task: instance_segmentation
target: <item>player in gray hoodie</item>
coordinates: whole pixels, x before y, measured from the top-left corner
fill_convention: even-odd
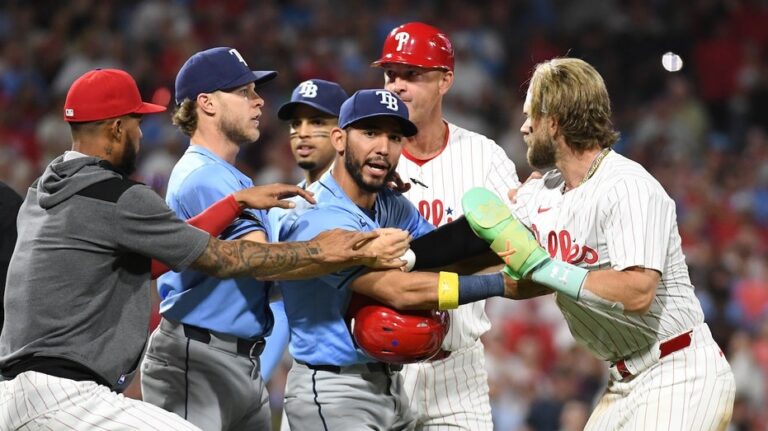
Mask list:
[[[280,244],[264,244],[245,241],[221,241],[179,220],[160,197],[148,187],[127,178],[135,162],[141,137],[140,116],[165,110],[162,106],[142,102],[136,83],[129,74],[112,68],[87,72],[72,85],[65,101],[64,114],[72,129],[73,149],[53,161],[30,187],[19,213],[18,239],[9,268],[5,296],[5,322],[0,341],[0,429],[139,429],[178,430],[198,429],[177,416],[149,404],[126,398],[114,392],[126,386],[137,366],[148,335],[150,260],[154,258],[178,271],[190,267],[221,277],[250,275],[256,277],[295,276],[368,262],[374,258],[370,249],[356,247],[357,243],[376,237],[358,232],[334,231],[321,234],[312,241]],[[294,190],[294,186],[283,185],[285,191]]]

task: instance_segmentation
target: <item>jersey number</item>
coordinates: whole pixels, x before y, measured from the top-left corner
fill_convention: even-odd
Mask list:
[[[436,227],[438,227],[443,219],[443,214],[446,212],[442,200],[436,199],[430,203],[426,200],[421,200],[418,204],[418,210],[422,216]],[[446,223],[453,221],[453,218],[449,215],[446,219]],[[452,213],[452,211],[448,211],[448,215]]]

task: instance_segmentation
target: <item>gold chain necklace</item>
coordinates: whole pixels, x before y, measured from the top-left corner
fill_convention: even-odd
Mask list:
[[[584,184],[587,181],[593,176],[603,160],[611,150],[611,148],[604,148],[595,158],[592,163],[585,176],[579,184],[579,186]],[[562,188],[562,193],[566,193],[566,184],[564,181]]]

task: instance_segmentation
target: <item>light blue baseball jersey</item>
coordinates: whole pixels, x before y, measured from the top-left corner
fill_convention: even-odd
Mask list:
[[[280,282],[280,286],[290,327],[290,353],[297,360],[316,365],[330,365],[345,366],[358,363],[374,362],[374,360],[355,348],[344,318],[351,297],[350,282],[363,273],[364,267],[353,267],[328,275],[310,279]],[[403,196],[388,189],[378,193],[373,212],[362,209],[350,200],[328,171],[320,180],[310,186],[309,190],[314,192],[317,205],[300,205],[284,214],[280,221],[279,236],[281,241],[306,241],[327,230],[337,228],[360,231],[369,231],[382,227],[394,227],[409,231],[415,239],[435,228],[421,216],[416,208]]]
[[[181,273],[170,272],[160,277],[157,284],[161,300],[160,311],[164,318],[243,338],[254,338],[267,335],[272,328],[273,320],[267,295],[268,290],[265,283],[250,277],[221,280],[193,270],[188,270]],[[252,181],[233,166],[203,147],[191,145],[173,169],[167,189],[166,202],[180,218],[185,219],[195,216],[220,199],[236,191],[253,186]],[[219,236],[223,239],[234,239],[256,230],[266,231],[266,212],[248,210]]]

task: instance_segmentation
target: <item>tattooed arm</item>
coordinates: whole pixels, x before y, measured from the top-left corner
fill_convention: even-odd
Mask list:
[[[268,276],[258,277],[267,280],[289,280],[311,278],[333,273],[348,267],[362,265],[375,269],[398,269],[404,265],[405,261],[400,259],[408,249],[411,239],[409,232],[394,228],[381,228],[374,230],[379,236],[371,240],[364,241],[360,247],[360,252],[369,251],[375,258],[369,258],[343,261],[336,263],[316,263],[294,268],[288,271]]]
[[[267,244],[245,240],[225,241],[211,237],[205,252],[192,264],[192,268],[219,278],[227,278],[247,276],[263,279],[304,278],[316,275],[319,269],[328,272],[348,266],[363,265],[376,259],[376,252],[363,245],[380,235],[377,231],[363,232],[334,229],[322,233],[308,241]],[[324,264],[327,268],[317,267]]]

